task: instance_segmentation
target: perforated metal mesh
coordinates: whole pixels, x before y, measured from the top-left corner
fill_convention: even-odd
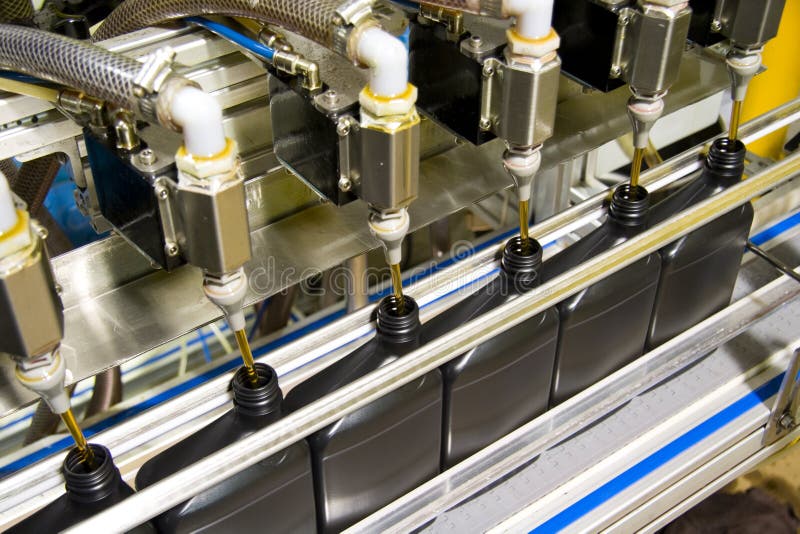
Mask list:
[[[30,28],[4,24],[0,24],[0,65],[10,69],[78,89],[89,95],[106,101],[113,105],[135,110],[138,105],[133,93],[133,78],[141,68],[141,64],[135,60],[80,41]]]
[[[33,9],[30,0],[0,0],[0,22],[25,22],[30,20],[33,16]]]
[[[194,0],[128,0],[111,13],[92,38],[99,41],[172,20],[186,17],[212,14],[230,16],[244,17],[278,25],[288,30],[296,32],[323,45],[330,46],[333,41],[335,11],[344,0],[216,0],[212,1]]]

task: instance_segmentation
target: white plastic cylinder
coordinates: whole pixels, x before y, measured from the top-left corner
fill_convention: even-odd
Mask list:
[[[380,28],[375,27],[364,30],[360,35],[357,46],[357,53],[359,61],[370,68],[370,75],[369,88],[374,95],[382,97],[391,97],[399,95],[406,91],[408,84],[408,51],[400,40]]]
[[[14,228],[18,222],[18,217],[9,184],[5,176],[0,171],[0,235]]]
[[[188,153],[194,156],[209,157],[217,155],[226,148],[226,139],[222,121],[222,109],[213,97],[201,90],[194,87],[185,87],[176,93],[172,100],[171,114],[174,122],[182,127],[184,139],[184,144]]]
[[[554,0],[503,0],[503,10],[506,15],[515,16],[516,22],[514,29],[522,37],[528,39],[540,39],[548,36],[551,30],[553,9]]]

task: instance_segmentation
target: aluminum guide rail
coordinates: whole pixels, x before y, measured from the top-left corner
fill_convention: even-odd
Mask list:
[[[134,527],[147,517],[151,517],[222,481],[291,444],[449,361],[464,352],[587,287],[608,275],[618,271],[675,239],[713,220],[716,215],[730,210],[790,179],[800,172],[800,153],[796,153],[745,181],[683,212],[680,216],[667,221],[603,253],[532,291],[469,322],[400,359],[322,398],[243,440],[219,451],[125,500],[121,503],[68,530],[72,532],[106,529],[111,525],[120,530]],[[233,455],[243,460],[233,464],[229,461]]]

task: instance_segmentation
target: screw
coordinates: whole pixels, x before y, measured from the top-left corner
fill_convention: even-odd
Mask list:
[[[612,78],[616,78],[620,77],[622,73],[622,68],[618,65],[613,65],[610,70],[610,77]]]
[[[722,25],[720,21],[718,20],[714,20],[711,22],[710,29],[714,32],[720,32],[722,29]]]
[[[325,93],[325,98],[328,102],[332,104],[336,102],[338,96],[335,90],[330,90]]]
[[[479,47],[482,43],[482,39],[481,37],[477,35],[473,35],[472,37],[471,35],[470,41],[473,47]]]
[[[338,184],[339,189],[343,192],[349,192],[352,188],[352,182],[348,177],[344,175],[340,177]]]
[[[624,16],[619,20],[619,24],[622,26],[625,26],[629,24],[630,22],[630,17],[626,16]]]
[[[164,186],[159,186],[156,190],[156,192],[159,198],[163,200],[167,199],[169,194],[167,188],[163,187]]]
[[[341,137],[346,137],[350,132],[350,123],[348,119],[344,117],[339,119],[337,126],[337,134]]]
[[[153,165],[158,159],[158,158],[154,151],[150,148],[146,148],[139,152],[137,158],[142,165],[149,166]]]
[[[167,242],[166,247],[166,252],[168,256],[173,257],[177,256],[179,251],[179,246],[178,248],[177,244]]]
[[[495,71],[493,67],[487,63],[488,64],[484,64],[482,72],[484,77],[491,77],[493,76]]]
[[[479,122],[479,128],[484,131],[488,131],[489,130],[491,126],[491,122],[489,119],[485,118],[481,118]]]
[[[789,413],[782,415],[778,421],[779,426],[783,429],[789,429],[793,427],[795,423],[793,418]]]

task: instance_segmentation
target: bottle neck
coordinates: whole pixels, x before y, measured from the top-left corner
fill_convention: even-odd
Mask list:
[[[397,299],[393,295],[382,298],[377,308],[377,330],[383,343],[401,346],[418,346],[421,328],[418,305],[414,299],[408,296],[404,296],[402,309],[398,304]]]
[[[528,291],[540,284],[540,270],[542,263],[542,248],[537,240],[530,238],[523,242],[522,237],[517,236],[508,240],[503,249],[501,261],[502,272],[501,281],[504,291],[518,294]]]
[[[704,164],[704,174],[716,183],[725,186],[733,185],[741,180],[744,172],[745,165],[746,147],[740,140],[731,140],[727,138],[717,138],[712,144],[706,157]]]
[[[631,185],[626,183],[615,188],[611,201],[609,209],[609,214],[610,220],[622,227],[629,229],[638,229],[644,226],[646,222],[649,206],[649,195],[647,191],[644,187],[640,186],[631,187]]]
[[[120,474],[114,463],[109,450],[101,445],[95,444],[88,444],[94,455],[94,468],[90,469],[83,460],[83,455],[77,448],[73,448],[67,455],[62,465],[62,472],[64,476],[67,495],[74,501],[82,503],[90,503],[100,501],[112,495],[121,481]]]
[[[256,363],[255,368],[258,378],[257,386],[253,387],[244,367],[240,367],[235,374],[232,383],[235,410],[240,415],[251,417],[271,417],[276,419],[280,416],[283,397],[275,370],[271,367],[263,363]]]

